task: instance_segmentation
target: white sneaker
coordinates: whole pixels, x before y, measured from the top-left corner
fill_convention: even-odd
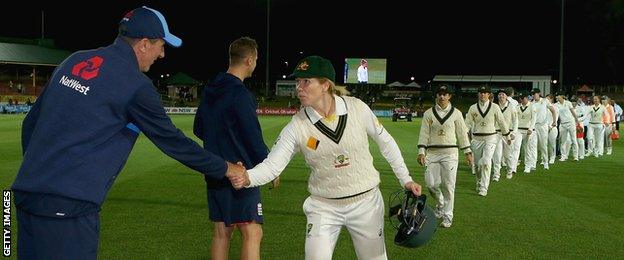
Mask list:
[[[525,169],[524,172],[526,174],[530,174],[530,169]]]
[[[545,170],[549,170],[549,165],[547,164],[545,164],[544,167]]]
[[[564,162],[568,159],[566,158],[560,158],[559,160],[560,162]]]
[[[485,197],[487,195],[487,191],[483,190],[482,190],[478,192],[478,195]]]
[[[440,219],[444,217],[443,216],[442,212],[440,208],[436,208],[434,212],[436,218]]]
[[[506,178],[508,179],[512,179],[513,178],[513,174],[515,173],[507,173]]]
[[[555,159],[553,157],[549,162],[549,164],[554,164],[555,163]]]
[[[573,160],[574,162],[578,162],[579,160],[579,158],[574,158]],[[581,158],[582,160],[582,157]]]
[[[495,176],[491,179],[494,180],[492,181],[499,182],[500,178],[500,176]]]
[[[452,220],[451,222],[448,218],[444,218],[444,219],[441,224],[442,227],[446,228],[450,228],[452,224]]]

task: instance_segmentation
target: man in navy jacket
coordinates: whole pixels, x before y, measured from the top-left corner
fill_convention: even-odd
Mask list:
[[[205,87],[200,105],[196,114],[194,125],[194,134],[203,140],[205,149],[233,162],[242,162],[246,168],[252,168],[265,159],[268,153],[268,149],[264,142],[256,111],[257,104],[252,94],[243,84],[243,80],[251,76],[256,66],[258,57],[256,41],[248,37],[242,37],[229,44],[229,67],[227,73],[219,73],[210,84]],[[235,190],[227,179],[223,180],[217,180],[206,178],[210,219],[216,224],[211,247],[211,259],[228,259],[229,245],[234,227],[238,227],[243,238],[241,253],[241,259],[260,259],[260,246],[262,235],[261,223],[263,223],[261,198],[259,188]]]
[[[23,122],[22,131],[23,162],[12,187],[15,193],[19,234],[18,243],[18,258],[23,259],[96,259],[99,233],[99,210],[115,179],[125,163],[141,130],[164,153],[210,178],[219,179],[228,178],[245,171],[242,167],[227,162],[202,148],[176,128],[164,111],[160,98],[149,78],[144,74],[157,59],[164,57],[164,43],[178,48],[183,41],[170,33],[166,21],[161,13],[151,8],[141,7],[128,12],[119,24],[119,35],[113,44],[99,49],[76,52],[69,57],[55,70],[43,92]]]

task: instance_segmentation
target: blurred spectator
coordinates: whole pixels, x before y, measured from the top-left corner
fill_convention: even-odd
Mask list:
[[[17,88],[17,92],[21,94],[22,92],[22,84],[20,83],[18,83]]]
[[[615,117],[616,130],[619,130],[619,122],[622,121],[623,116],[623,110],[619,104],[615,103],[615,102],[613,99],[610,101],[612,106],[614,107]]]
[[[28,106],[32,106],[32,102],[29,97],[26,102],[26,103]]]
[[[9,98],[8,103],[9,106],[12,106],[13,105],[13,101],[12,98]]]

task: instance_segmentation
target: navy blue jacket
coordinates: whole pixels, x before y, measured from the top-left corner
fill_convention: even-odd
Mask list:
[[[228,167],[224,160],[205,150],[175,127],[164,111],[159,95],[149,78],[140,71],[134,51],[126,42],[118,37],[112,45],[94,50],[76,52],[69,57],[55,70],[43,92],[22,124],[22,144],[24,158],[12,188],[18,191],[37,194],[48,194],[101,205],[114,181],[124,165],[139,133],[126,125],[130,123],[135,125],[164,153],[189,167],[210,177],[222,179]]]
[[[247,169],[251,169],[266,158],[269,150],[263,140],[262,133],[256,112],[257,104],[254,97],[250,91],[246,89],[242,81],[237,77],[228,73],[220,73],[203,90],[202,100],[195,117],[194,128],[194,134],[203,140],[205,149],[231,162],[242,162]],[[216,185],[231,185],[226,181],[222,180]]]

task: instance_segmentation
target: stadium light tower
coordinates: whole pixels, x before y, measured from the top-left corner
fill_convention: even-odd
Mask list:
[[[560,45],[559,74],[559,82],[562,89],[563,87],[563,54],[564,34],[564,6],[565,0],[561,0],[561,10],[560,31]]]
[[[415,77],[413,76],[411,76],[410,80],[413,81],[414,81]]]
[[[269,27],[270,7],[270,0],[267,0],[266,15],[267,15],[266,26],[266,49],[265,53],[266,61],[265,81],[266,86],[265,91],[265,97],[267,97],[268,99],[269,91],[270,80],[269,77],[269,61],[270,63],[269,56],[269,46],[270,40]]]

